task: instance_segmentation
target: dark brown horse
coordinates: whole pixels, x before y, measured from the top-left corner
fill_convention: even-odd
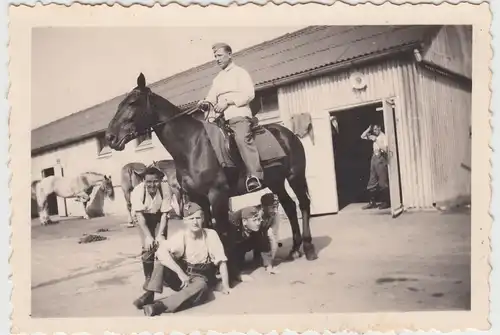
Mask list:
[[[131,162],[123,166],[121,172],[121,186],[126,202],[128,213],[128,222],[131,226],[135,222],[134,217],[131,212],[131,202],[130,197],[134,187],[141,183],[143,180],[141,173],[145,170],[146,166],[145,164],[138,162]],[[168,185],[175,197],[173,204],[179,208],[174,208],[177,215],[182,217],[183,198],[184,196],[181,188],[177,180],[175,164],[173,160],[161,160],[157,162],[153,162],[166,176]]]
[[[122,151],[127,142],[152,128],[161,142],[174,159],[180,184],[190,200],[199,204],[205,212],[214,217],[216,224],[215,228],[220,235],[227,250],[231,250],[232,238],[228,236],[229,218],[229,200],[231,196],[241,194],[235,181],[242,174],[241,168],[226,169],[222,167],[211,144],[203,122],[181,112],[177,107],[162,97],[154,93],[147,87],[144,75],[141,73],[137,80],[137,85],[121,102],[115,115],[109,124],[106,134],[106,139],[112,149]],[[264,184],[277,196],[289,219],[292,228],[293,242],[290,258],[294,259],[301,256],[302,241],[307,260],[315,260],[317,256],[311,237],[310,224],[310,202],[305,174],[306,166],[305,152],[302,143],[290,130],[280,125],[273,124],[262,126],[273,134],[286,154],[281,165],[264,168]],[[302,214],[303,228],[302,235],[299,227],[295,203],[284,188],[286,179],[297,197]]]

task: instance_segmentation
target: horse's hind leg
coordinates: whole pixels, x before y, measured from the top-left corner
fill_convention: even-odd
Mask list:
[[[302,230],[304,244],[303,247],[305,255],[308,260],[314,260],[318,258],[316,253],[315,248],[312,242],[312,237],[310,227],[310,201],[307,190],[307,182],[305,176],[301,175],[289,179],[288,181],[292,189],[298,198],[299,204],[302,214],[303,232]]]
[[[46,195],[39,189],[37,189],[36,192],[37,208],[38,206],[39,218],[42,226],[44,226],[50,224],[50,217],[48,214],[48,206],[47,195]]]
[[[296,206],[296,204],[286,191],[284,183],[284,179],[282,182],[269,185],[271,191],[278,196],[279,201],[283,208],[289,220],[291,226],[293,239],[293,245],[289,255],[289,259],[294,259],[298,258],[302,256],[300,249],[302,242],[302,237],[299,226],[298,221]]]
[[[131,191],[123,189],[122,190],[125,198],[128,214],[128,223],[129,225],[133,225],[134,221],[135,221],[132,215],[132,209],[130,197],[131,193]]]

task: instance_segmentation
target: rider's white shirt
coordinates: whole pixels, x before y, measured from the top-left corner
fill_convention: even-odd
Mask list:
[[[239,116],[246,117],[253,117],[249,105],[249,103],[255,98],[255,90],[253,82],[248,72],[244,69],[232,63],[216,75],[213,81],[212,86],[205,100],[209,101],[214,105],[223,98],[234,102],[236,105],[231,105],[225,110],[224,115],[226,120]]]

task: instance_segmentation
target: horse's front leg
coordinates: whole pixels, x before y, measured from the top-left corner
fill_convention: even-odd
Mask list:
[[[310,226],[310,200],[306,192],[307,188],[307,183],[304,175],[300,177],[289,180],[289,184],[296,195],[299,201],[299,206],[301,210],[302,215],[303,231],[302,233],[304,242],[303,247],[305,255],[307,260],[314,260],[318,258],[314,245],[312,242],[312,236]]]
[[[300,227],[298,221],[296,206],[296,204],[286,191],[283,180],[283,183],[276,184],[269,187],[273,193],[277,195],[280,203],[282,206],[289,220],[292,229],[293,245],[291,250],[289,254],[289,259],[293,260],[302,257],[303,253],[301,251],[302,241],[302,235],[300,231]]]
[[[238,263],[238,255],[236,255],[234,229],[231,229],[229,215],[229,199],[228,192],[220,188],[213,188],[209,193],[209,199],[212,209],[212,214],[215,219],[215,229],[219,235],[223,244],[226,256],[228,259],[227,266],[228,264],[229,280],[233,283],[241,280],[240,271],[240,267]]]

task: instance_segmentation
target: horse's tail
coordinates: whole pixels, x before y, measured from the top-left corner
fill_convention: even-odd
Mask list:
[[[40,180],[36,180],[31,182],[31,198],[36,201],[37,199],[37,186],[40,182]]]

